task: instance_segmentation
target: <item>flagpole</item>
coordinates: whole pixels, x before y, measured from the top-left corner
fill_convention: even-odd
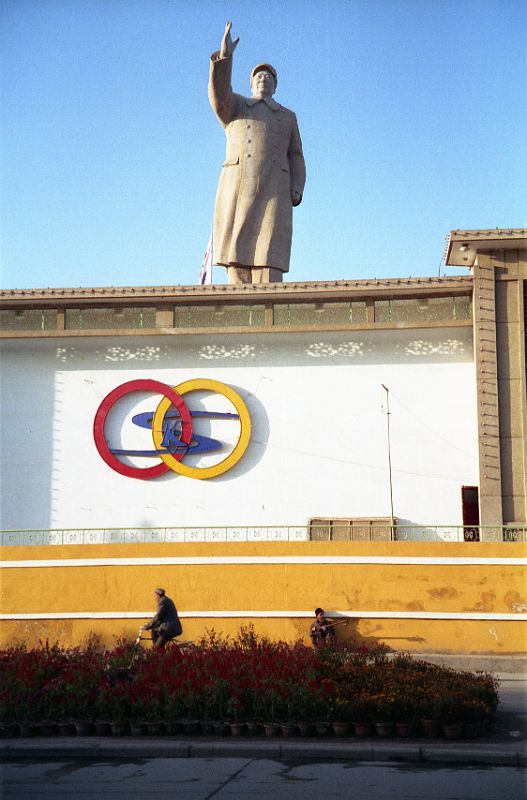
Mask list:
[[[394,521],[393,498],[392,472],[391,455],[390,424],[389,389],[384,384],[380,384],[386,393],[387,432],[388,454],[389,482],[390,504],[391,539],[394,540]]]
[[[199,283],[202,285],[208,285],[212,284],[212,269],[214,257],[213,250],[213,229],[211,225],[211,231],[207,247],[204,254],[199,276]]]

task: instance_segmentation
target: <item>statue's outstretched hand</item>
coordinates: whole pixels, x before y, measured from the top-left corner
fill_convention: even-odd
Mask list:
[[[293,206],[297,206],[301,203],[302,199],[302,194],[296,191],[291,191],[291,198],[292,204]]]
[[[226,58],[232,55],[239,41],[239,36],[233,42],[231,35],[232,22],[227,22],[222,40],[220,51],[220,58]]]

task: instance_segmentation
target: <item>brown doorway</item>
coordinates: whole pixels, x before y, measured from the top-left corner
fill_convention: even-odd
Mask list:
[[[479,490],[477,486],[462,486],[461,490],[462,498],[462,507],[463,527],[464,541],[479,541],[479,526],[480,522],[479,511]]]

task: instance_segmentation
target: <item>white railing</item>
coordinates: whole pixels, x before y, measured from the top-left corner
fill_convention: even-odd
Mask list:
[[[129,528],[77,529],[32,530],[10,530],[1,531],[1,545],[56,545],[101,544],[156,543],[230,542],[261,541],[305,541],[309,538],[307,526],[274,526],[258,527],[236,526],[215,526],[213,527],[175,527]]]
[[[72,545],[101,544],[226,542],[321,541],[408,541],[441,542],[486,541],[521,542],[527,541],[527,525],[503,526],[416,525],[372,526],[337,526],[333,524],[331,528],[318,525],[312,528],[308,525],[177,527],[73,529],[14,529],[0,531],[0,546]]]

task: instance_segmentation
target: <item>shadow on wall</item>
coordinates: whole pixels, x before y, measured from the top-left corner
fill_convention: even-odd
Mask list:
[[[350,617],[345,624],[339,625],[335,627],[336,636],[337,642],[348,645],[355,649],[365,648],[369,650],[376,650],[381,649],[387,653],[402,650],[412,649],[412,644],[421,644],[427,640],[423,637],[417,636],[389,637],[390,641],[400,643],[394,647],[387,645],[385,641],[381,642],[379,638],[373,635],[363,635],[358,631],[359,618]],[[330,616],[329,611],[326,615]]]
[[[270,430],[270,422],[265,407],[253,393],[246,394],[246,390],[241,387],[231,384],[233,389],[243,398],[248,408],[251,418],[251,438],[247,449],[242,459],[227,472],[215,478],[218,483],[228,483],[249,472],[255,467],[265,454],[268,442]]]
[[[380,648],[386,652],[393,652],[392,648],[383,643],[376,637],[372,635],[364,635],[359,632],[359,618],[348,617],[336,612],[332,612],[328,610],[326,613],[326,617],[338,623],[334,628],[336,641],[339,645],[345,645],[354,649],[363,649],[378,651]],[[292,621],[299,637],[303,639],[305,643],[310,642],[310,636],[309,631],[312,619],[307,620],[303,618]],[[411,638],[405,637],[403,641],[408,642],[417,641],[421,642],[425,641],[419,637],[415,637]]]
[[[390,647],[373,635],[369,635],[365,636],[359,632],[358,628],[359,620],[356,618],[350,618],[346,624],[340,625],[335,628],[337,642],[341,643],[356,649],[364,648],[368,650],[376,650],[381,649],[387,652],[392,652],[393,648]],[[409,639],[404,640],[409,642]]]
[[[2,477],[0,492],[0,529],[36,528],[47,527],[51,517],[53,453],[53,441],[54,427],[57,423],[55,416],[55,383],[56,361],[42,354],[49,354],[49,344],[32,340],[29,347],[26,342],[11,341],[2,343],[1,351],[2,373],[0,384],[0,473]]]

